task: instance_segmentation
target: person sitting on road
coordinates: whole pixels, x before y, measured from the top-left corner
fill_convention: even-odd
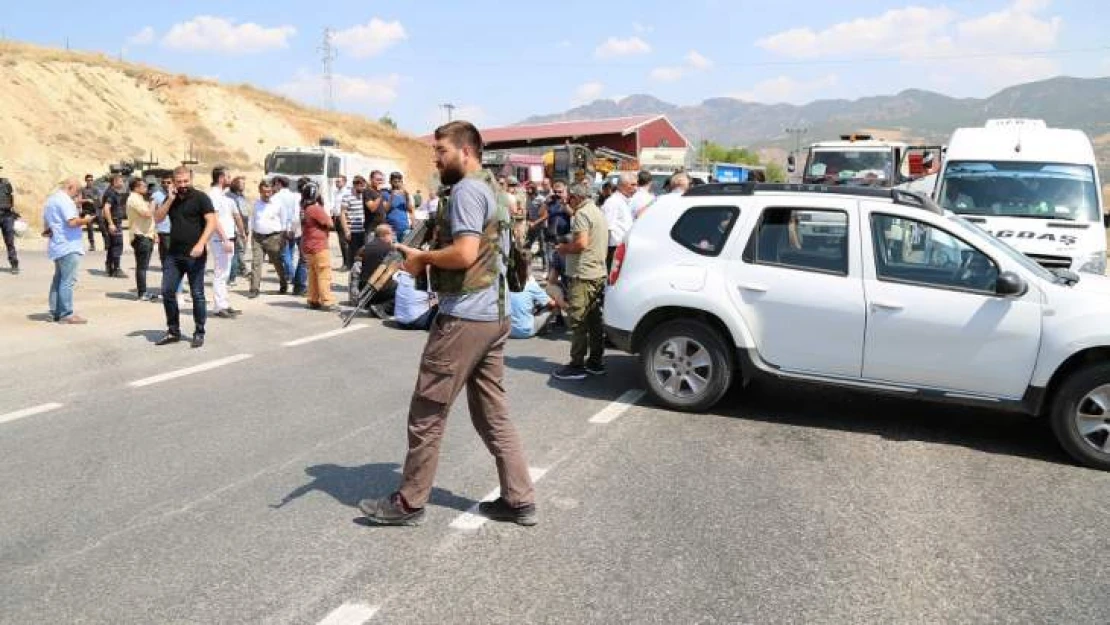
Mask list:
[[[407,330],[428,330],[438,312],[438,305],[435,299],[435,294],[417,289],[415,278],[404,270],[399,270],[393,275],[393,280],[396,286],[393,304],[393,318],[398,327]]]
[[[552,315],[559,307],[558,302],[549,296],[531,275],[532,254],[525,252],[523,256],[524,263],[518,269],[520,280],[526,283],[522,292],[510,292],[511,320],[510,338],[525,339],[545,333]]]
[[[394,233],[392,227],[388,224],[382,223],[375,227],[373,240],[369,241],[358,254],[361,264],[358,280],[359,290],[363,289],[375,271],[394,248]],[[392,304],[396,287],[395,281],[389,281],[388,286],[380,292],[375,293],[369,304],[370,311],[383,320],[389,316],[387,305]]]

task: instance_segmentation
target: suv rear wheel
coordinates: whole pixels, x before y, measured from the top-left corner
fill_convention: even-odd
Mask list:
[[[715,405],[729,388],[733,377],[733,363],[725,342],[715,330],[700,321],[674,320],[662,324],[651,331],[641,352],[641,365],[648,386],[655,399],[670,409],[686,411],[703,411]]]
[[[1056,396],[1052,407],[1051,424],[1056,437],[1067,453],[1083,465],[1104,470],[1110,470],[1110,364],[1101,364],[1081,369],[1064,382]]]

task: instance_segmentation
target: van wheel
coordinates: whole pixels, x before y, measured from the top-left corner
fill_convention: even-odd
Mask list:
[[[1082,369],[1066,380],[1057,393],[1052,407],[1051,424],[1056,437],[1061,445],[1073,459],[1086,466],[1103,470],[1110,470],[1110,364],[1101,364]]]
[[[733,376],[733,363],[724,341],[714,329],[701,322],[684,320],[674,320],[662,324],[651,331],[641,352],[641,366],[649,389],[655,399],[668,408],[684,411],[704,411],[716,404],[729,389]]]

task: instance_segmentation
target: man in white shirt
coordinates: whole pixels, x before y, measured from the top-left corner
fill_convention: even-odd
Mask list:
[[[282,254],[285,238],[284,206],[275,199],[271,183],[264,179],[259,185],[259,198],[255,203],[251,218],[252,246],[250,285],[249,298],[255,298],[259,295],[264,257],[268,257],[279,279],[282,293],[287,292],[288,286],[282,260]]]
[[[347,229],[344,225],[343,214],[343,209],[347,204],[352,192],[347,183],[346,175],[340,175],[335,181],[335,189],[333,202],[329,207],[341,252],[341,256],[344,261],[341,271],[349,271],[349,239]]]
[[[643,211],[649,207],[654,202],[656,198],[652,192],[651,187],[653,181],[651,173],[645,170],[641,170],[637,176],[637,189],[629,201],[630,211],[634,220],[639,218]]]
[[[602,212],[606,219],[609,231],[608,251],[606,261],[607,269],[611,270],[612,260],[616,249],[623,241],[628,232],[632,228],[633,219],[629,203],[636,190],[637,173],[625,171],[620,174],[616,192],[611,195],[602,206]]]
[[[283,261],[283,286],[278,293],[283,294],[288,293],[288,282],[296,277],[294,271],[299,268],[294,266],[295,260],[293,253],[297,246],[300,228],[300,218],[299,195],[290,190],[288,179],[277,175],[273,180],[274,188],[273,200],[282,208],[282,218],[285,241],[284,240],[282,253]]]
[[[228,282],[230,275],[231,258],[234,251],[234,240],[237,230],[237,223],[241,223],[236,202],[227,195],[229,177],[226,168],[217,167],[212,170],[212,186],[208,193],[217,216],[217,225],[209,243],[209,252],[213,258],[213,286],[215,311],[212,316],[229,319],[241,312],[230,307],[228,299]]]

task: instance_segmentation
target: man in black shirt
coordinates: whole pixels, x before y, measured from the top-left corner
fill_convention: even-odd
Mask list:
[[[90,174],[86,174],[84,179],[85,185],[80,192],[80,216],[95,216],[97,213],[98,200],[101,198],[99,192],[94,185],[94,177]],[[89,251],[95,251],[95,245],[94,232],[96,228],[93,221],[90,221],[87,226],[87,233],[89,244]]]
[[[394,234],[391,227],[387,224],[380,224],[374,230],[374,238],[367,243],[359,254],[361,258],[361,269],[359,279],[359,291],[363,288],[386,257],[393,250],[394,240]],[[390,280],[387,287],[375,294],[368,305],[378,318],[385,318],[388,314],[388,308],[394,298],[396,282]]]
[[[111,277],[127,278],[120,268],[120,262],[123,250],[123,237],[122,226],[126,215],[125,202],[125,187],[122,176],[115,173],[111,178],[111,186],[105,191],[102,202],[102,228],[105,228],[106,266],[106,272]]]
[[[364,229],[368,236],[375,231],[377,226],[385,223],[386,214],[390,208],[383,190],[385,185],[383,172],[376,170],[371,173],[370,185],[363,194],[363,200],[365,211]]]
[[[174,172],[174,184],[169,190],[166,201],[155,212],[155,222],[169,216],[171,227],[168,252],[163,267],[162,293],[167,323],[167,334],[155,344],[164,345],[179,341],[181,337],[177,291],[184,274],[188,276],[195,328],[191,343],[191,347],[198,348],[204,344],[206,313],[206,303],[204,289],[207,244],[217,224],[217,216],[209,195],[192,188],[192,172],[187,167],[178,167]]]

